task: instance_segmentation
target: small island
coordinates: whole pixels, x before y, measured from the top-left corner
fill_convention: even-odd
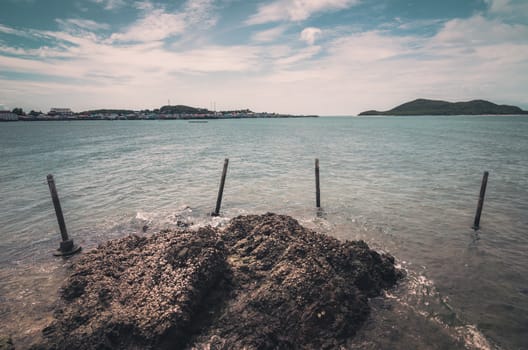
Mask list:
[[[432,116],[441,115],[515,115],[528,114],[528,112],[516,106],[504,105],[500,105],[484,100],[474,100],[467,102],[457,102],[453,103],[439,100],[417,99],[416,100],[402,104],[388,111],[381,111],[371,110],[360,113],[359,116],[385,115],[390,116],[413,116],[428,115]]]

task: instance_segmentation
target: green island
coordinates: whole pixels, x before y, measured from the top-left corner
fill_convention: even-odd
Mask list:
[[[500,105],[484,100],[474,100],[466,102],[450,102],[438,100],[416,99],[416,100],[402,104],[388,111],[381,111],[371,110],[360,113],[359,116],[385,115],[388,116],[407,116],[430,115],[513,115],[528,114],[528,112],[516,106],[506,105]]]

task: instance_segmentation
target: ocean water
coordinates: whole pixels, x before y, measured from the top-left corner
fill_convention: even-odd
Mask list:
[[[407,279],[382,298],[372,298],[373,314],[357,338],[357,349],[400,349],[417,348],[440,349],[527,349],[528,341],[528,116],[460,116],[456,117],[350,117],[291,119],[217,120],[201,123],[182,121],[129,121],[21,122],[0,124],[0,334],[11,335],[21,349],[36,339],[51,315],[51,308],[72,261],[51,256],[61,241],[45,175],[54,175],[70,236],[87,251],[105,240],[135,233],[142,234],[145,225],[148,232],[181,224],[221,226],[232,217],[242,214],[272,212],[292,215],[307,227],[344,239],[364,239],[373,248],[391,253],[407,272]],[[490,172],[480,231],[471,230],[483,172]],[[208,214],[214,209],[224,158],[230,159],[220,218],[213,218]],[[320,159],[322,211],[315,209],[314,158]]]

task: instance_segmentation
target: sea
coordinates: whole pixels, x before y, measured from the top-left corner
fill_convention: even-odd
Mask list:
[[[80,254],[66,259],[53,256],[60,243],[60,234],[46,178],[49,173],[54,176],[69,235],[86,252],[108,240],[132,234],[151,234],[166,228],[211,226],[222,227],[235,216],[271,212],[290,215],[308,228],[345,240],[365,240],[371,248],[392,254],[407,276],[397,287],[371,300],[372,311],[368,321],[356,336],[355,349],[528,349],[528,116],[442,116],[384,117],[326,117],[314,118],[210,120],[206,123],[190,123],[184,120],[11,122],[0,125],[0,335],[11,335],[18,349],[28,348],[51,318],[60,287]],[[484,171],[490,172],[479,231],[472,228]],[[220,216],[210,216],[215,207],[225,158],[229,160]],[[320,169],[321,209],[316,208],[314,164],[317,157]]]

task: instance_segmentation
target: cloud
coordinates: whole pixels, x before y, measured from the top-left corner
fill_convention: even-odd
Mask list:
[[[183,11],[185,15],[185,19],[188,26],[199,26],[203,28],[208,28],[214,26],[217,22],[218,18],[216,14],[216,9],[214,0],[188,0],[185,5]]]
[[[185,16],[180,13],[175,14],[167,13],[162,9],[154,9],[149,11],[139,20],[131,25],[126,31],[119,33],[114,33],[110,38],[111,41],[126,42],[140,42],[157,41],[181,34],[184,32],[186,26],[185,21]]]
[[[112,10],[125,6],[126,4],[127,3],[123,0],[90,0],[98,4],[102,4],[106,10]]]
[[[489,11],[493,13],[500,13],[509,11],[511,5],[510,0],[485,0],[489,7]]]
[[[271,42],[273,41],[282,35],[287,28],[286,26],[278,26],[273,28],[255,33],[252,37],[253,41],[265,43],[266,42]]]
[[[0,69],[17,72],[40,74],[44,72],[53,72],[57,76],[75,79],[86,79],[112,77],[134,76],[141,80],[147,76],[159,78],[174,73],[246,72],[258,69],[259,65],[259,58],[263,56],[262,48],[250,46],[229,46],[207,45],[184,50],[172,51],[164,46],[162,41],[137,42],[115,45],[111,42],[89,33],[45,32],[49,36],[66,44],[53,47],[44,47],[37,49],[26,49],[4,46],[0,46],[0,51],[18,56],[19,57],[3,57],[0,61]],[[59,64],[60,70],[54,69]]]
[[[142,12],[141,17],[124,31],[112,34],[110,38],[110,42],[140,42],[157,41],[181,35],[185,32],[189,33],[190,30],[207,29],[215,25],[218,19],[215,10],[214,0],[187,0],[183,6],[181,12],[169,12],[163,7],[159,7],[148,1],[140,2],[135,3],[136,8]],[[196,33],[190,33],[191,36]]]
[[[334,64],[343,65],[351,65],[356,64],[360,65],[367,64],[377,64],[377,62],[384,61],[412,53],[411,46],[420,42],[421,39],[409,36],[393,36],[385,32],[379,31],[369,31],[341,37],[334,40],[330,45],[328,49],[330,57],[334,59]]]
[[[447,20],[443,19],[425,19],[409,21],[403,21],[399,18],[396,18],[396,23],[387,23],[382,26],[389,29],[395,27],[402,30],[423,30],[424,28],[435,27],[441,26]]]
[[[16,29],[2,25],[1,23],[0,26],[0,31],[1,33],[10,34],[16,34],[19,32]]]
[[[138,1],[134,2],[134,7],[138,10],[148,11],[154,9],[154,4],[148,0],[143,0],[145,1]]]
[[[525,23],[528,18],[528,2],[525,0],[485,0],[488,6],[488,14],[492,16],[501,18],[505,18],[511,21],[516,21],[520,22]]]
[[[1,33],[18,36],[23,37],[27,37],[25,38],[31,37],[31,32],[35,32],[31,30],[23,30],[11,27],[10,27],[0,24],[0,33]]]
[[[5,45],[0,45],[0,53],[8,54],[13,56],[26,57],[31,57],[35,58],[40,57],[40,58],[51,57],[58,57],[65,58],[65,53],[54,48],[51,48],[47,46],[43,46],[36,49],[25,49],[17,47],[12,47]]]
[[[285,57],[279,58],[274,62],[278,66],[290,66],[298,63],[302,61],[308,60],[313,57],[321,51],[321,47],[317,46],[311,46],[300,50],[296,53],[292,55]]]
[[[307,44],[312,45],[316,42],[315,41],[322,33],[321,29],[313,27],[307,27],[301,32],[300,37],[301,40],[306,42]]]
[[[85,30],[92,31],[104,30],[111,29],[109,25],[105,23],[99,23],[92,20],[84,19],[65,19],[67,20],[60,19],[56,19],[56,21],[59,25],[67,30],[71,30],[73,28],[77,28]]]
[[[359,3],[359,0],[276,0],[270,3],[265,3],[260,5],[256,14],[252,15],[245,23],[251,25],[280,21],[301,21],[306,19],[316,13],[321,12],[345,9]]]
[[[434,36],[434,42],[440,45],[445,45],[471,47],[479,45],[487,45],[507,42],[522,43],[528,44],[528,26],[517,24],[508,24],[495,19],[486,19],[481,14],[467,19],[454,19],[446,22],[439,32]]]

